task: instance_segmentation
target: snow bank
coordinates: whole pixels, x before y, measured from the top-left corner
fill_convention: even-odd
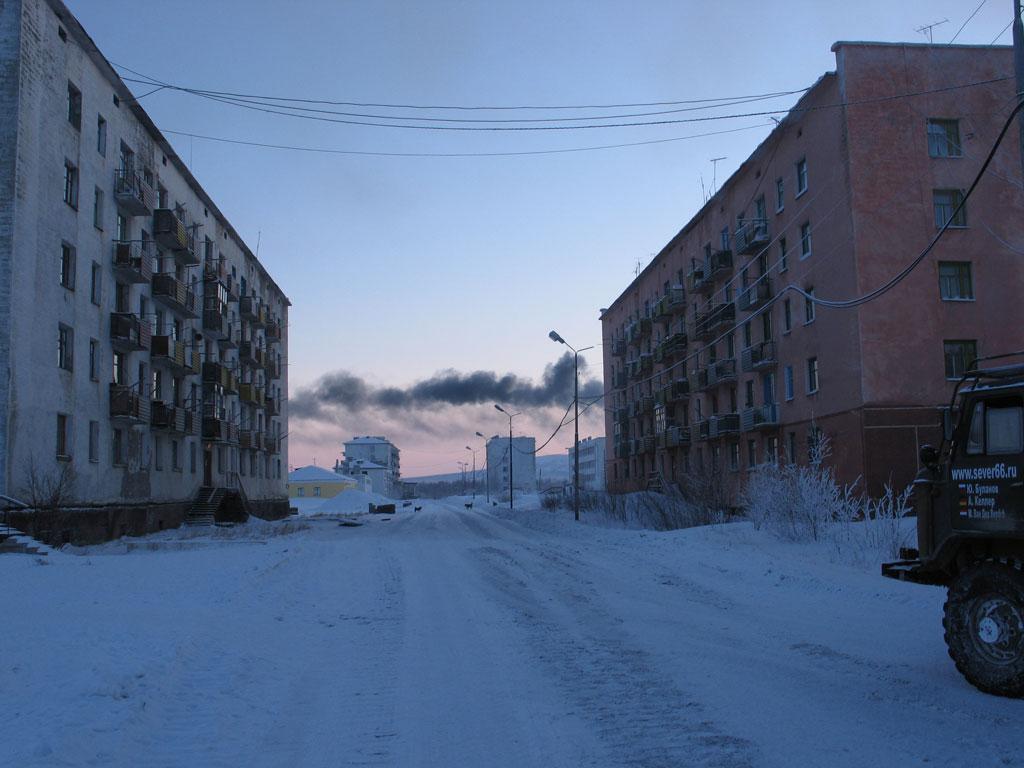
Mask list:
[[[401,502],[376,493],[352,489],[344,491],[333,497],[326,500],[312,512],[299,514],[353,514],[368,513],[369,504],[396,504],[396,508],[400,507]]]

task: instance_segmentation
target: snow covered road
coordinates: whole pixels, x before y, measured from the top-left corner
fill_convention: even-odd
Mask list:
[[[176,544],[169,532],[155,551],[97,547],[84,556],[55,554],[49,566],[23,556],[0,556],[0,578],[5,594],[0,631],[0,709],[5,721],[1,766],[908,766],[1024,766],[1024,704],[978,694],[958,676],[941,643],[941,590],[887,582],[873,573],[827,562],[807,547],[780,544],[742,524],[660,534],[599,528],[535,510],[513,520],[448,502],[427,502],[424,508],[350,529],[328,520],[310,520],[310,529],[287,535]]]

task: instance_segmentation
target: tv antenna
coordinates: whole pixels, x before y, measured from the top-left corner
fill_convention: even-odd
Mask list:
[[[717,192],[717,163],[728,158],[723,156],[721,157],[711,158],[710,161],[713,165],[713,173],[712,190],[711,195],[714,196]]]
[[[933,42],[933,29],[936,27],[949,22],[948,18],[944,19],[928,25],[924,25],[915,29],[916,32],[923,34],[927,36],[931,45]]]

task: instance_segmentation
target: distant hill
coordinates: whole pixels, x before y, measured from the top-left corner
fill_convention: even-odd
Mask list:
[[[571,467],[569,463],[567,454],[537,456],[536,463],[539,484],[542,489],[567,482],[571,477]],[[413,482],[462,482],[462,472],[456,472],[447,474],[402,478]],[[486,476],[485,471],[479,468],[477,472],[478,482],[483,482]],[[472,474],[470,471],[466,476],[468,483]]]

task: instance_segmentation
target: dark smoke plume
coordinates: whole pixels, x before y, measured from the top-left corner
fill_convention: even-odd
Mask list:
[[[362,378],[343,371],[326,374],[310,387],[300,389],[289,401],[290,415],[299,418],[316,418],[326,409],[336,408],[352,412],[364,410],[400,410],[435,405],[461,406],[494,403],[525,407],[568,406],[573,396],[573,356],[567,353],[555,363],[546,367],[539,384],[512,374],[499,375],[489,371],[478,371],[465,374],[449,369],[404,388],[370,386]],[[603,390],[601,381],[586,377],[586,362],[580,357],[580,399],[599,397]]]

